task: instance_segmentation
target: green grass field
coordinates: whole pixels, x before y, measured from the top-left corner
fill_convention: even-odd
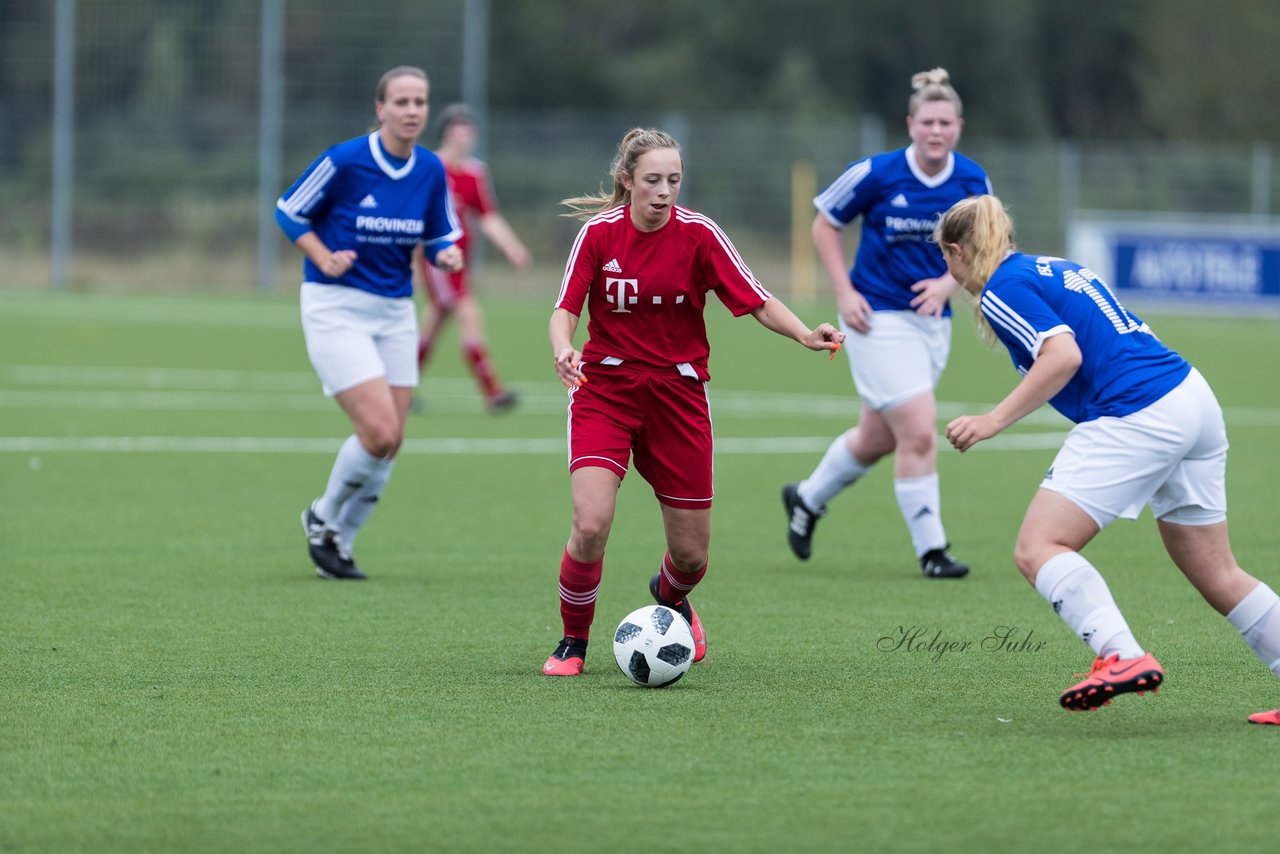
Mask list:
[[[790,558],[778,488],[805,475],[857,411],[845,362],[808,353],[744,319],[711,310],[713,411],[719,448],[711,571],[694,597],[709,632],[709,657],[669,691],[634,688],[612,663],[611,631],[624,614],[648,601],[646,585],[663,552],[657,502],[634,472],[623,486],[586,673],[575,681],[543,678],[538,669],[560,636],[556,576],[571,513],[564,455],[564,396],[554,377],[545,332],[549,300],[488,303],[496,362],[526,403],[509,417],[486,416],[450,342],[442,347],[423,388],[427,412],[413,417],[396,474],[357,548],[368,584],[320,582],[308,563],[297,514],[321,489],[347,421],[321,394],[306,358],[293,298],[8,294],[0,296],[0,538],[4,545],[0,622],[0,851],[604,851],[609,850],[796,851],[1274,851],[1277,729],[1247,725],[1246,714],[1280,705],[1280,687],[1226,623],[1202,603],[1163,554],[1151,518],[1116,525],[1089,548],[1139,637],[1167,668],[1166,689],[1085,715],[1061,711],[1056,697],[1092,659],[1012,566],[1012,540],[1023,511],[1067,426],[1048,413],[982,451],[940,454],[945,516],[956,554],[975,566],[965,582],[921,579],[894,501],[887,464],[832,504],[807,565]],[[1273,498],[1280,419],[1280,322],[1150,316],[1160,336],[1194,361],[1212,382],[1228,414],[1233,543],[1242,565],[1280,586]],[[940,396],[944,419],[998,399],[1017,379],[1003,353],[985,352],[962,317]],[[971,647],[942,653],[883,651],[881,639],[914,629]],[[983,649],[998,627],[1012,627],[1028,649]]]

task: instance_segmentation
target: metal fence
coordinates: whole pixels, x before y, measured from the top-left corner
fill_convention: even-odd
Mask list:
[[[259,187],[264,161],[279,164],[271,199],[327,145],[364,132],[372,120],[372,85],[385,68],[407,62],[427,67],[436,111],[463,93],[466,0],[291,3],[281,23],[287,34],[282,81],[261,73],[264,19],[262,2],[219,0],[198,4],[132,0],[126,3],[59,0],[22,6],[24,40],[5,42],[0,84],[0,288],[47,286],[56,276],[54,153],[59,145],[72,145],[67,271],[72,287],[290,287],[297,279],[300,259],[279,234],[268,248],[279,260],[260,273],[257,230],[264,213]],[[811,162],[820,188],[858,157],[907,142],[902,122],[873,116],[812,118],[754,113],[674,114],[657,105],[648,114],[490,109],[484,130],[486,153],[504,210],[549,275],[561,264],[578,223],[559,217],[558,199],[597,188],[622,132],[635,125],[663,125],[683,140],[687,173],[682,200],[720,221],[771,287],[786,292],[791,236],[793,163]],[[1023,141],[991,139],[971,129],[960,148],[983,164],[1018,222],[1020,244],[1032,251],[1062,253],[1070,212],[1078,209],[1271,215],[1280,199],[1280,174],[1271,168],[1272,149],[1252,143],[1222,146],[1088,141]],[[74,10],[76,31],[95,35],[76,42],[70,118],[55,123],[55,12],[66,3]],[[283,83],[277,151],[262,151],[263,81]],[[336,66],[330,47],[356,33],[369,44],[356,61]],[[189,52],[190,33],[212,27],[219,37],[201,40],[200,55]],[[149,14],[118,15],[123,6]]]

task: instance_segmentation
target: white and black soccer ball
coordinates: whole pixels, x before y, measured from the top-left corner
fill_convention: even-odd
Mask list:
[[[662,605],[649,605],[636,610],[626,616],[617,629],[614,640],[614,654],[619,667],[633,682],[646,687],[664,687],[680,679],[689,669],[693,661],[694,642],[690,626],[678,612]]]

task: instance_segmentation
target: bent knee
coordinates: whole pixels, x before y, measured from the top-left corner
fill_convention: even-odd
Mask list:
[[[1042,547],[1019,539],[1015,546],[1013,557],[1018,570],[1028,582],[1034,585],[1040,567],[1047,561]]]
[[[707,562],[708,554],[707,549],[683,549],[677,548],[669,548],[668,552],[671,563],[678,571],[685,573],[697,572]]]
[[[897,453],[899,457],[929,457],[936,453],[936,435],[932,432],[912,432],[899,437],[897,441]]]
[[[389,426],[376,428],[361,437],[361,441],[365,450],[372,456],[384,459],[392,457],[397,453],[402,443],[403,435],[399,430]]]
[[[573,524],[573,540],[579,547],[580,552],[586,554],[593,554],[602,553],[607,543],[610,529],[609,520],[603,517],[575,517]]]

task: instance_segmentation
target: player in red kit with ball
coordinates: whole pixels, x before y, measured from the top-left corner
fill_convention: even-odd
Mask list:
[[[660,130],[633,129],[623,138],[611,168],[613,193],[565,199],[575,216],[586,220],[572,247],[549,329],[556,373],[569,388],[569,459],[573,506],[572,528],[560,567],[560,607],[565,636],[542,668],[546,675],[575,676],[582,673],[607,541],[615,514],[616,494],[633,456],[637,472],[650,484],[660,504],[668,549],[649,585],[653,599],[680,612],[693,628],[696,662],[706,655],[706,635],[688,596],[707,571],[712,498],[712,430],[707,388],[709,347],[703,314],[710,291],[737,317],[749,313],[765,327],[815,350],[837,350],[845,335],[827,323],[811,330],[757,281],[727,236],[710,218],[676,205],[684,170],[678,141]],[[585,303],[589,314],[588,340],[580,353],[572,342]]]

